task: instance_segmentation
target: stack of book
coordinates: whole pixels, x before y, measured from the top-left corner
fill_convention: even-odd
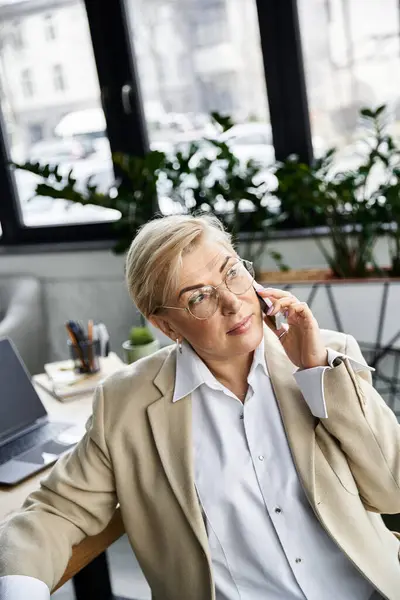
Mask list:
[[[33,381],[49,392],[61,401],[67,400],[93,392],[99,383],[108,376],[127,366],[115,353],[110,352],[107,357],[100,357],[100,369],[97,373],[91,374],[82,374],[74,372],[74,361],[68,360],[45,364],[45,373],[33,376]]]

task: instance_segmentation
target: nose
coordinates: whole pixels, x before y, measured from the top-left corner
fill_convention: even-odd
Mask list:
[[[242,302],[238,296],[225,287],[219,289],[220,297],[220,301],[221,311],[223,315],[234,314],[238,313],[242,304]]]

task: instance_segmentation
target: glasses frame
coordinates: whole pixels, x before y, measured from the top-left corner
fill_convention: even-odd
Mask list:
[[[215,286],[211,285],[203,286],[202,287],[212,288],[216,291],[216,295],[217,301],[215,310],[213,314],[209,316],[205,317],[198,317],[193,314],[188,307],[180,307],[168,306],[164,305],[156,308],[156,310],[163,308],[177,310],[182,310],[187,312],[194,318],[198,320],[207,320],[211,318],[217,312],[219,304],[220,296],[218,289],[224,284],[228,291],[229,291],[237,296],[239,296],[247,292],[251,287],[255,279],[254,267],[252,262],[245,259],[239,259],[229,268],[223,279],[219,285]],[[252,277],[252,279],[248,288],[239,294],[231,291],[226,282],[226,279],[230,271],[241,262]],[[196,292],[197,292],[203,288],[199,288],[198,290],[193,291],[187,302],[189,303],[191,296]],[[253,274],[249,271],[247,264],[251,267]]]

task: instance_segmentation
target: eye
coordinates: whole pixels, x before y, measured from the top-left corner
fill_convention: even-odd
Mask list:
[[[235,265],[227,272],[226,279],[230,280],[233,279],[239,275],[240,275],[241,269],[241,265]]]
[[[189,301],[189,305],[192,306],[196,304],[199,304],[205,301],[209,300],[213,293],[213,290],[211,290],[207,288],[202,288],[197,292],[192,295]]]

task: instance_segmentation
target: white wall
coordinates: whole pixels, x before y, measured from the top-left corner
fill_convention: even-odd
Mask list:
[[[138,322],[138,314],[130,299],[124,283],[124,256],[116,256],[106,249],[86,252],[60,252],[35,254],[31,250],[22,255],[0,255],[0,274],[30,274],[39,278],[43,284],[45,314],[48,322],[48,335],[49,359],[53,360],[66,358],[66,336],[64,324],[67,319],[80,319],[86,322],[90,318],[103,321],[110,331],[112,349],[120,353],[121,343],[126,339],[130,327]],[[285,262],[293,268],[320,267],[327,266],[313,239],[291,240],[286,239],[271,243],[271,248],[282,253]],[[385,242],[381,241],[378,246],[378,255],[382,264],[387,263],[387,252]],[[265,257],[262,263],[262,269],[270,269],[275,266],[269,257]]]
[[[112,349],[119,352],[122,341],[126,339],[129,329],[137,320],[136,310],[129,298],[124,282],[124,262],[123,257],[114,256],[110,251],[48,253],[0,256],[0,274],[32,274],[42,281],[44,296],[44,309],[48,324],[48,337],[49,359],[54,360],[66,358],[66,333],[64,324],[67,319],[80,319],[85,323],[90,318],[104,322],[108,327],[111,338]]]

